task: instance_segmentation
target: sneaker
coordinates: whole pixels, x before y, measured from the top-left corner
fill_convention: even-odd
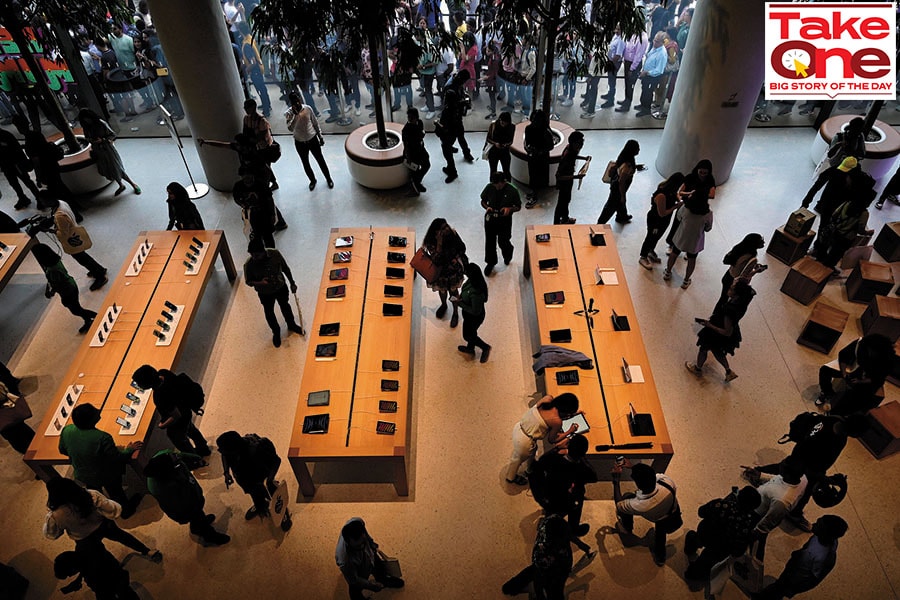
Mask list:
[[[611,100],[609,100],[600,105],[600,108],[611,108],[614,106],[614,102]]]
[[[648,270],[652,270],[653,268],[653,264],[648,257],[640,257],[639,262],[639,264],[643,267]]]
[[[245,514],[245,520],[249,521],[251,520],[258,515],[258,510],[256,506],[254,505],[250,509],[249,508]]]
[[[276,331],[278,332],[273,332],[273,336],[272,339],[274,347],[279,348],[281,345],[281,338],[280,331]]]
[[[494,265],[495,264],[486,264],[483,270],[485,276],[490,276],[493,271]]]
[[[538,203],[537,199],[533,197],[530,197],[527,201],[524,208],[529,209],[534,208]]]
[[[666,281],[671,280],[672,276],[672,273],[670,269],[666,268],[664,271],[663,278]]]
[[[876,209],[881,210],[882,209],[884,205],[884,201],[883,200],[879,200],[879,201],[874,204],[876,205],[874,205]]]
[[[486,363],[488,360],[492,348],[493,347],[489,346],[488,347],[482,350],[482,353],[480,359],[480,363]]]
[[[361,115],[361,111],[360,107],[356,107],[354,112],[356,117]]]
[[[689,288],[692,282],[692,280],[688,278],[684,280],[681,286],[682,289],[686,289]]]
[[[568,98],[561,100],[561,106],[567,107],[572,106],[573,106],[574,103],[572,99]]]
[[[506,479],[507,483],[515,485],[524,486],[528,485],[528,479],[521,475],[516,475],[515,479],[509,480],[511,479]]]
[[[699,367],[694,363],[688,361],[684,363],[686,369],[694,375],[698,377],[702,377],[703,375],[702,368]]]
[[[651,250],[648,254],[648,258],[652,263],[659,264],[662,262],[655,252],[655,251]]]
[[[425,118],[426,120],[430,120],[434,118],[435,114],[435,112],[433,111],[428,111],[427,113],[426,111]]]
[[[456,348],[462,353],[474,356],[475,352],[474,348],[471,348],[465,345],[460,345]]]
[[[449,184],[458,178],[458,174],[456,173],[450,173],[445,179],[445,183]]]
[[[487,120],[492,120],[496,118],[496,113],[492,112],[491,112],[485,116],[484,119]]]
[[[19,200],[14,206],[14,210],[21,210],[27,207],[31,204],[31,200],[24,197],[19,199]]]
[[[822,406],[830,401],[830,396],[824,393],[820,393],[814,402],[816,406]]]
[[[223,545],[229,543],[231,539],[229,535],[214,531],[200,538],[204,543],[212,545]]]
[[[724,382],[727,383],[737,378],[738,376],[735,372],[729,369],[726,373],[725,375]]]
[[[570,217],[570,218],[563,220],[563,223],[561,224],[574,224],[576,223],[576,219]]]
[[[161,552],[156,549],[151,549],[146,555],[147,558],[153,562],[158,564],[162,562],[163,556]]]
[[[108,277],[104,274],[95,279],[89,288],[92,292],[100,289],[108,282]]]
[[[585,119],[591,119],[595,116],[595,112],[585,112],[580,115],[580,118]]]
[[[288,330],[292,332],[296,333],[300,335],[305,335],[305,331],[304,330],[301,326],[296,323],[291,323],[287,325]]]

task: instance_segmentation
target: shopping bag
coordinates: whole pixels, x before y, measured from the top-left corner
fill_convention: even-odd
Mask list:
[[[297,322],[299,325],[301,330],[300,335],[306,335],[305,329],[303,325],[303,317],[301,308],[298,296],[296,292],[294,292],[293,297],[295,301],[295,305],[297,310]]]
[[[750,546],[745,554],[735,559],[733,563],[731,578],[746,594],[755,594],[762,590],[764,575],[763,562],[756,557],[756,553],[759,542],[755,542]]]
[[[289,500],[287,484],[286,480],[276,482],[277,487],[275,491],[271,496],[269,506],[269,511],[271,519],[271,524],[279,526],[282,532],[286,532],[292,527],[292,522],[288,506]]]
[[[398,578],[402,578],[402,573],[398,558],[388,557],[384,552],[379,549],[377,552],[382,562],[385,574],[392,577]]]
[[[420,247],[410,261],[410,265],[418,274],[422,276],[426,283],[430,284],[440,275],[440,267],[434,264],[431,258],[426,252],[424,248]]]

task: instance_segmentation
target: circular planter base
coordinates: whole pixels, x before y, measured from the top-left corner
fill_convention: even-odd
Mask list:
[[[353,131],[345,140],[345,150],[349,170],[352,178],[358,183],[368,188],[381,190],[398,188],[407,185],[409,181],[409,172],[403,163],[403,149],[402,142],[391,148],[384,150],[371,149],[365,143],[367,139],[377,135],[376,124],[371,123]],[[387,121],[385,125],[387,131],[395,134],[400,138],[403,125]]]
[[[528,170],[528,156],[524,147],[524,129],[531,121],[523,121],[517,124],[513,143],[510,149],[511,157],[510,171],[514,179],[528,185],[530,181]],[[550,128],[560,139],[550,153],[549,186],[552,187],[556,185],[556,166],[560,161],[563,151],[568,143],[569,135],[575,131],[573,127],[561,122],[556,121],[551,123]]]
[[[96,164],[90,153],[90,144],[73,154],[66,154],[63,159],[59,161],[61,178],[66,187],[76,196],[93,194],[108,186],[111,182],[99,174],[96,168]],[[65,144],[62,134],[55,134],[47,140],[61,146]],[[75,130],[76,137],[80,142],[84,142],[81,128]]]
[[[880,140],[876,142],[866,142],[866,157],[862,164],[862,169],[878,181],[890,173],[900,154],[900,136],[893,127],[876,119],[872,131],[880,134]],[[831,143],[834,135],[843,130],[846,124],[857,115],[838,115],[829,118],[822,124],[810,147],[810,157],[814,164],[818,164]]]

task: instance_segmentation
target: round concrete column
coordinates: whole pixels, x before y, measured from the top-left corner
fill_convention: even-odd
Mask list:
[[[711,159],[717,184],[728,179],[753,112],[764,78],[764,5],[764,0],[705,0],[697,4],[655,165],[659,173],[666,177],[677,171],[687,174],[700,159]]]
[[[239,164],[236,154],[230,150],[205,146],[201,147],[195,141],[200,138],[229,141],[241,130],[244,99],[228,33],[224,23],[221,4],[218,0],[149,0],[149,7],[173,78],[185,112],[208,183],[217,190],[230,191],[238,177],[237,172]]]

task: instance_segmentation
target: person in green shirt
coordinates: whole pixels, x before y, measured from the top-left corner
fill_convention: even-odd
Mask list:
[[[480,360],[481,364],[487,362],[492,347],[478,336],[478,329],[486,317],[485,304],[488,299],[488,288],[479,268],[475,263],[469,263],[466,267],[466,281],[462,287],[459,298],[454,301],[462,311],[463,319],[462,335],[467,344],[458,346],[458,351],[474,356],[476,346],[482,350]]]
[[[100,410],[90,404],[79,404],[71,412],[72,423],[64,427],[61,432],[58,447],[60,453],[70,458],[74,471],[74,478],[90,489],[107,492],[108,497],[122,505],[122,518],[126,519],[133,515],[141,499],[141,494],[136,494],[129,499],[124,492],[123,485],[124,468],[135,452],[143,446],[142,441],[134,442],[122,448],[117,448],[110,434],[96,428],[101,416]]]
[[[244,264],[244,273],[245,283],[255,289],[263,307],[266,320],[273,333],[273,344],[276,348],[281,346],[281,330],[274,311],[274,306],[277,301],[290,331],[304,335],[304,330],[296,323],[289,300],[288,288],[285,276],[290,283],[290,292],[295,294],[298,288],[292,276],[291,271],[280,252],[272,248],[266,248],[260,238],[254,238],[249,242],[248,249],[250,256]]]
[[[481,205],[485,210],[484,220],[485,238],[485,260],[484,275],[489,276],[498,261],[497,252],[497,247],[499,244],[504,260],[504,264],[508,265],[512,258],[514,248],[511,242],[512,214],[521,209],[521,199],[519,191],[509,183],[505,175],[501,172],[493,172],[491,176],[491,181],[483,190],[481,194]]]
[[[45,297],[50,298],[58,293],[61,302],[72,314],[83,319],[83,324],[78,332],[83,334],[89,330],[97,314],[96,312],[84,308],[80,305],[78,288],[74,280],[68,273],[59,255],[50,247],[42,243],[38,243],[32,249],[32,253],[44,272],[47,282]]]

